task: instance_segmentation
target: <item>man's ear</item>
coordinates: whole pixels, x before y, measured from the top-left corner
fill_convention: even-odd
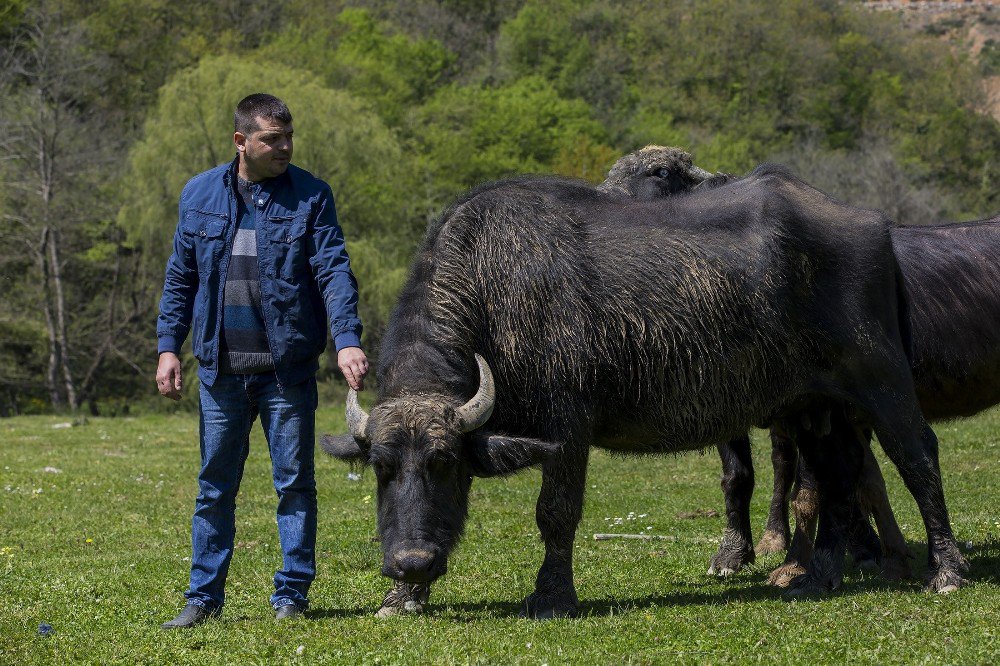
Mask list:
[[[347,462],[365,462],[367,459],[367,453],[359,444],[352,435],[333,435],[323,434],[320,439],[320,445],[324,452],[340,460]]]
[[[469,434],[468,455],[473,476],[488,477],[508,475],[528,467],[540,464],[558,455],[562,448],[562,444],[531,438],[500,435],[481,430]]]

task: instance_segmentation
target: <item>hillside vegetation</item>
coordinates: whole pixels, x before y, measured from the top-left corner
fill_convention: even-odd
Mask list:
[[[375,351],[391,305],[406,275],[409,258],[427,223],[456,195],[480,181],[521,173],[557,173],[599,182],[617,156],[648,143],[684,145],[704,168],[742,174],[765,159],[788,162],[808,180],[851,202],[883,208],[903,224],[982,217],[1000,209],[997,184],[1000,126],[987,112],[983,83],[995,66],[985,44],[973,58],[926,30],[913,30],[898,13],[870,11],[860,3],[804,0],[624,0],[385,0],[260,3],[146,0],[15,0],[0,10],[0,141],[6,158],[0,162],[0,287],[0,415],[70,409],[115,415],[153,404],[155,309],[176,217],[176,197],[187,178],[231,157],[231,111],[246,93],[264,89],[284,97],[295,115],[298,163],[332,183],[361,291],[366,346]],[[335,377],[328,362],[321,379]]]

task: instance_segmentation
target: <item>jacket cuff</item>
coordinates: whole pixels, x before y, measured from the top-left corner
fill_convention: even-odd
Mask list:
[[[360,347],[360,336],[354,331],[344,331],[334,336],[334,343],[337,352],[346,347]]]
[[[158,346],[157,353],[160,354],[166,352],[179,353],[180,346],[176,338],[168,335],[169,336],[160,336],[158,339]]]

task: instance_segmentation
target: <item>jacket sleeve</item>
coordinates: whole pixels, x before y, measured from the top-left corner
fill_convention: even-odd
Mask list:
[[[194,302],[198,287],[198,270],[192,246],[184,238],[181,232],[181,227],[184,211],[184,198],[182,194],[179,210],[179,219],[173,242],[173,251],[167,262],[164,285],[157,324],[158,353],[167,352],[178,353],[190,330]]]
[[[357,281],[351,271],[342,230],[339,226],[332,192],[327,185],[321,194],[314,222],[309,260],[324,300],[332,334],[337,352],[345,347],[360,346],[362,325],[357,313],[358,299]]]

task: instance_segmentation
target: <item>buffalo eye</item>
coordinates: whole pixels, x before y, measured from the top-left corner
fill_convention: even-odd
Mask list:
[[[395,460],[390,456],[386,456],[378,455],[373,451],[370,457],[370,463],[374,472],[379,480],[384,481],[392,478],[395,473]]]
[[[659,178],[667,178],[670,174],[669,168],[665,167],[660,167],[654,171],[654,175]]]
[[[446,472],[448,469],[455,461],[453,457],[439,452],[435,452],[427,457],[427,463],[426,461],[427,470],[432,474],[437,475]]]
[[[387,481],[393,478],[395,471],[393,467],[381,462],[375,462],[372,466],[376,476],[380,481]]]

